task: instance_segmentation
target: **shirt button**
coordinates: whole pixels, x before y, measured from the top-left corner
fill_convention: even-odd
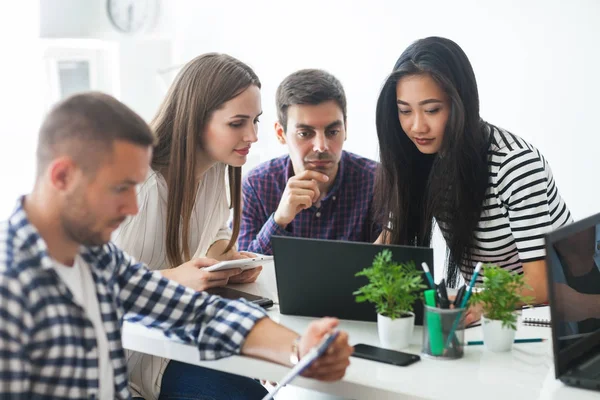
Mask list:
[[[318,219],[321,215],[321,214],[322,213],[318,212],[315,214]]]
[[[334,202],[336,200],[336,196],[333,196],[332,199]]]

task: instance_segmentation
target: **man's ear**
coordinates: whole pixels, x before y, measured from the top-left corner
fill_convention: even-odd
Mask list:
[[[344,120],[344,130],[345,134],[344,141],[346,141],[347,137],[347,133],[348,129],[347,120]]]
[[[60,191],[68,190],[76,179],[76,176],[79,169],[70,157],[61,157],[52,161],[48,168],[47,172],[50,183],[53,187]]]
[[[287,143],[286,139],[286,135],[285,131],[283,127],[279,122],[275,122],[274,128],[275,128],[276,135],[277,139],[281,144],[285,144]]]

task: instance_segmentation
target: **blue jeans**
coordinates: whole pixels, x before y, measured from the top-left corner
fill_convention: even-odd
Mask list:
[[[253,379],[171,360],[165,370],[162,381],[160,400],[261,400],[268,392],[259,382]]]

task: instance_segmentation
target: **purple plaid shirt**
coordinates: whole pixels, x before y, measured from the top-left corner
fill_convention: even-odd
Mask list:
[[[319,208],[314,206],[301,211],[289,225],[284,229],[275,223],[274,214],[277,209],[289,178],[294,175],[293,167],[289,156],[283,156],[264,163],[249,172],[243,182],[243,211],[238,246],[240,250],[263,254],[272,254],[271,239],[273,235],[349,241],[374,242],[382,230],[374,221],[372,213],[372,201],[374,189],[375,173],[378,164],[371,160],[343,151],[337,176],[330,190],[322,200]]]

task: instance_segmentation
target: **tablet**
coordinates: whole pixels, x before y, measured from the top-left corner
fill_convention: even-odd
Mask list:
[[[252,258],[233,260],[227,261],[223,261],[208,267],[205,267],[204,270],[211,272],[216,271],[239,268],[243,270],[255,268],[259,266],[264,266],[269,264],[273,262],[273,256],[257,256],[259,257]]]

